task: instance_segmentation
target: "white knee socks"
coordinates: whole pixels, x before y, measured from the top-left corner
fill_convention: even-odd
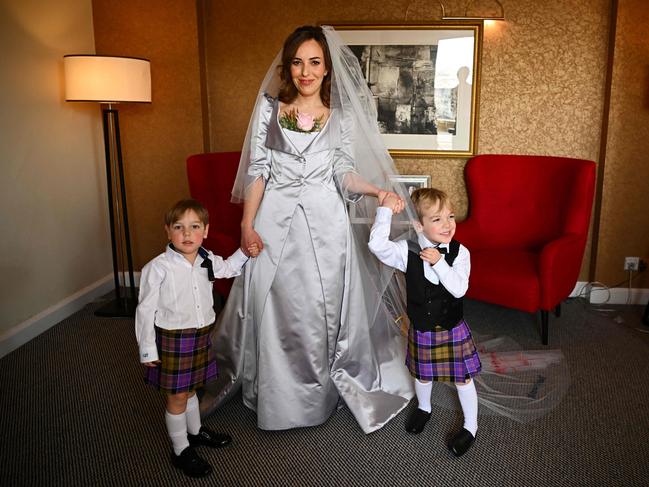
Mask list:
[[[431,412],[431,402],[432,382],[423,383],[416,379],[415,380],[415,390],[418,401],[418,408],[422,410],[427,412]]]
[[[472,380],[467,384],[456,383],[458,394],[464,417],[464,428],[470,432],[475,437],[478,427],[477,423],[478,403],[477,394],[473,380]]]
[[[187,404],[185,412],[186,418],[187,428],[187,432],[192,435],[196,435],[199,433],[201,426],[201,422],[199,406],[199,402],[197,398],[196,393],[187,400]]]
[[[172,414],[167,411],[165,413],[165,419],[169,436],[172,442],[172,446],[175,454],[178,455],[186,448],[190,446],[187,437],[187,421],[185,412],[178,414]]]

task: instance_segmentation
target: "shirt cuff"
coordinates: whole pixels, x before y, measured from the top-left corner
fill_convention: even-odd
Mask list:
[[[234,269],[240,269],[247,262],[248,258],[242,250],[239,248],[227,259],[232,265]]]
[[[387,207],[378,206],[376,212],[376,221],[380,222],[381,223],[391,222],[392,217],[393,213],[391,209]]]
[[[140,350],[140,362],[143,363],[151,362],[155,361],[159,359],[156,345],[149,347],[145,347]]]
[[[441,280],[447,275],[451,268],[445,260],[445,258],[442,254],[442,256],[432,267],[440,279]]]

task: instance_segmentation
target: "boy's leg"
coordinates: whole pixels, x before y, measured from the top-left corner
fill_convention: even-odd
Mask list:
[[[421,432],[424,428],[431,415],[431,402],[432,382],[422,382],[415,378],[415,390],[418,402],[418,407],[410,416],[406,424],[406,431],[410,433],[417,434]]]
[[[458,392],[458,396],[462,409],[464,417],[464,424],[463,428],[460,432],[450,439],[448,446],[452,453],[457,456],[463,455],[473,445],[477,431],[477,419],[478,405],[477,394],[474,383],[470,378],[466,383],[462,384],[456,383],[456,387]]]
[[[173,451],[172,456],[172,464],[177,468],[182,469],[185,474],[191,477],[202,477],[212,473],[212,468],[206,461],[199,457],[189,443],[187,431],[187,417],[186,412],[189,393],[179,393],[167,395],[167,406],[165,416],[168,432],[172,442]]]
[[[199,402],[194,392],[187,400],[186,415],[186,420],[189,444],[192,446],[207,446],[215,448],[220,448],[226,446],[231,443],[232,439],[228,434],[216,433],[202,426],[200,417]]]
[[[470,378],[469,381],[463,384],[456,383],[456,387],[458,392],[458,396],[462,409],[464,417],[464,429],[468,430],[475,438],[478,427],[477,421],[478,409],[478,400],[474,382]]]
[[[431,413],[431,402],[432,382],[422,382],[415,378],[415,389],[416,395],[418,402],[418,408],[426,412]]]
[[[187,421],[186,417],[187,393],[180,393],[178,394],[171,394],[167,396],[166,405],[165,419],[169,436],[171,440],[175,455],[180,455],[183,450],[189,446],[189,442],[187,438]]]
[[[185,412],[186,416],[187,432],[191,435],[197,435],[201,428],[201,422],[199,406],[199,402],[195,393],[191,393],[193,394],[188,398]]]

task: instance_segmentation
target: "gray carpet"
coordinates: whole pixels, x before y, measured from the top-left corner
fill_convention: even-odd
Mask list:
[[[341,409],[322,426],[283,432],[265,432],[255,428],[255,416],[236,397],[204,422],[211,428],[232,434],[236,442],[226,450],[200,451],[216,470],[208,479],[188,480],[168,462],[169,445],[164,426],[162,396],[143,384],[131,320],[93,317],[96,302],[0,360],[0,486],[35,485],[108,485],[347,486],[546,486],[649,485],[649,395],[646,384],[649,371],[649,341],[640,322],[642,307],[608,307],[613,311],[600,311],[581,300],[570,300],[563,305],[561,319],[551,318],[550,345],[561,348],[569,361],[572,386],[560,405],[548,415],[529,424],[520,424],[499,416],[480,415],[477,443],[464,458],[453,458],[445,448],[444,438],[461,424],[457,412],[436,407],[423,435],[407,435],[402,428],[409,409],[376,433],[364,435],[347,409]],[[476,333],[509,335],[525,348],[541,348],[536,321],[532,315],[468,300],[466,318]]]

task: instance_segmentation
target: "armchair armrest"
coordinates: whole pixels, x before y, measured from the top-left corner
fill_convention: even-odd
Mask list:
[[[539,261],[539,271],[542,291],[541,302],[541,309],[548,310],[552,309],[570,294],[577,280],[582,262],[585,244],[585,237],[577,234],[566,234],[546,244],[542,249]]]

